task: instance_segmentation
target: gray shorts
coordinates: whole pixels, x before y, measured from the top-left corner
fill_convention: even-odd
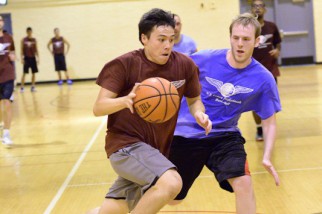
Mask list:
[[[158,178],[165,172],[170,169],[177,168],[171,162],[156,149],[145,143],[140,142],[128,146],[119,150],[111,155],[109,159],[114,170],[119,176],[109,190],[105,198],[122,199],[127,201],[130,212],[135,206],[145,192],[146,191],[157,182]]]

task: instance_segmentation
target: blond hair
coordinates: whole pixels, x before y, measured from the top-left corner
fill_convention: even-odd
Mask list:
[[[255,38],[257,38],[261,33],[261,26],[257,19],[253,14],[249,13],[244,13],[239,15],[232,21],[232,22],[229,29],[230,31],[230,36],[232,33],[232,29],[234,26],[235,25],[241,25],[245,27],[246,26],[250,25],[254,26],[255,30]]]

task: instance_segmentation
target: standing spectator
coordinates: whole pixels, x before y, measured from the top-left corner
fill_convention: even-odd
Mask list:
[[[35,86],[35,75],[38,71],[38,69],[37,65],[39,62],[39,56],[37,47],[37,43],[36,39],[32,37],[32,29],[33,28],[29,27],[26,29],[27,35],[26,37],[22,39],[21,44],[21,61],[23,65],[23,73],[21,81],[21,85],[20,92],[24,92],[25,76],[25,75],[29,73],[29,68],[30,68],[32,72],[31,87],[31,92],[35,92],[36,91]]]
[[[255,48],[253,53],[253,57],[268,69],[273,75],[277,84],[277,77],[281,75],[278,66],[278,58],[280,54],[281,46],[281,39],[278,27],[272,22],[264,20],[264,14],[266,13],[266,9],[265,4],[263,0],[253,0],[252,3],[251,10],[254,15],[256,15],[258,20],[261,25],[261,33],[259,45]],[[263,141],[263,132],[262,128],[261,119],[254,111],[253,114],[254,118],[257,128],[256,141]]]
[[[49,41],[47,47],[54,57],[55,67],[56,72],[58,73],[58,77],[59,81],[58,80],[58,85],[62,85],[63,83],[62,77],[60,72],[62,71],[65,73],[65,77],[67,81],[67,84],[70,85],[73,83],[69,76],[67,69],[65,57],[67,54],[70,48],[70,44],[69,43],[64,37],[60,36],[60,32],[58,28],[55,28],[54,31],[55,36]],[[65,45],[67,46],[66,51],[65,53]],[[52,48],[50,47],[52,44]]]
[[[194,40],[188,36],[181,34],[182,23],[180,18],[177,14],[173,14],[173,15],[175,22],[175,36],[173,50],[184,54],[188,55],[188,56],[196,52],[197,52],[197,46]]]

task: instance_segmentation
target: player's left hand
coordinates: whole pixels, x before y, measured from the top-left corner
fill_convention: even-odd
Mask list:
[[[276,186],[279,186],[280,184],[280,182],[278,174],[270,160],[267,160],[263,159],[262,163],[265,168],[274,178]]]
[[[209,116],[201,111],[197,111],[194,115],[195,118],[197,123],[202,127],[205,129],[206,135],[208,135],[212,128],[212,123],[210,119],[209,121]]]
[[[280,54],[280,51],[278,49],[274,49],[270,51],[269,54],[275,58],[278,58]]]

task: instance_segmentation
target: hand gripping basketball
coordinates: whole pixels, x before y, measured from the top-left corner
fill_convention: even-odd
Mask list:
[[[149,122],[154,123],[162,123],[172,118],[177,112],[179,108],[180,104],[180,98],[177,90],[173,84],[167,80],[159,77],[154,77],[145,80],[138,86],[135,92],[136,95],[133,100],[134,102],[134,108],[137,114],[143,119]]]

